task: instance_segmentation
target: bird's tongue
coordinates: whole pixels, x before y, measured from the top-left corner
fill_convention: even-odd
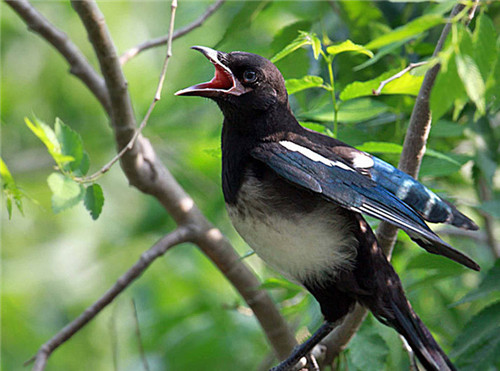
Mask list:
[[[228,90],[233,87],[233,79],[224,68],[214,63],[215,69],[215,74],[212,80],[208,82],[195,85],[193,88],[200,89],[215,89]]]

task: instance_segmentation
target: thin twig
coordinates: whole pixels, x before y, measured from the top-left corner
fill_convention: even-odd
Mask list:
[[[390,82],[395,80],[401,77],[405,74],[414,69],[428,63],[428,61],[421,61],[423,62],[414,63],[410,63],[407,67],[396,74],[385,80],[381,81],[379,87],[375,90],[373,90],[373,94],[377,96],[381,94],[381,90]]]
[[[66,60],[70,66],[70,72],[81,80],[85,84],[98,100],[108,114],[110,113],[110,101],[103,78],[97,74],[97,73],[92,67],[76,45],[68,38],[67,34],[57,28],[32,6],[28,0],[4,0],[24,21],[30,30],[38,34],[55,48]]]
[[[135,327],[135,331],[138,345],[140,355],[143,365],[143,367],[145,371],[150,371],[149,367],[145,353],[143,345],[142,340],[138,315],[136,304],[134,299],[131,300],[131,301],[134,318]]]
[[[150,40],[144,42],[134,47],[129,49],[121,55],[120,60],[121,65],[123,65],[136,56],[140,53],[148,49],[162,45],[167,43],[171,34],[172,36],[172,41],[183,36],[188,33],[194,29],[199,27],[214,13],[218,10],[218,8],[227,0],[217,0],[216,2],[209,6],[203,14],[192,23],[180,29],[173,32],[171,30],[168,35],[167,35]]]
[[[427,71],[416,100],[412,113],[399,164],[399,169],[407,173],[416,178],[422,161],[431,124],[431,114],[429,101],[430,97],[430,93],[440,68],[440,64],[438,63]],[[361,324],[367,314],[367,310],[363,307],[356,305],[354,311],[347,315],[341,326],[337,327],[322,343],[326,345],[328,350],[325,364],[331,364],[334,360],[346,346]],[[381,222],[376,232],[378,243],[383,250],[386,256],[390,259],[396,239],[397,232],[397,228],[386,222]],[[439,39],[434,50],[433,57],[437,56],[442,49],[451,28],[451,22],[448,22],[444,27]],[[464,8],[463,4],[457,3],[451,13],[450,20]]]
[[[37,354],[25,363],[25,365],[35,361],[33,371],[43,371],[45,367],[47,360],[51,353],[70,338],[91,320],[103,309],[110,303],[150,266],[155,260],[163,255],[172,247],[180,244],[189,240],[190,236],[190,229],[186,227],[179,227],[161,239],[149,249],[142,254],[137,262],[125,273],[121,276],[111,288],[94,303],[90,306],[79,316],[61,330],[40,348]]]
[[[147,138],[139,135],[134,146],[121,157],[121,166],[130,184],[145,193],[153,196],[158,200],[179,226],[186,226],[194,235],[192,240],[217,267],[236,289],[253,311],[273,349],[280,360],[285,359],[297,343],[293,333],[266,291],[259,288],[260,282],[256,276],[242,261],[227,239],[209,222],[189,196],[159,159]],[[125,79],[103,16],[92,0],[73,0],[72,4],[82,20],[99,61],[110,98],[111,109],[107,112],[111,119],[118,148],[122,148],[128,144],[136,132],[136,123]],[[37,370],[42,370],[50,354],[56,347],[52,341],[40,348],[36,358]],[[62,336],[60,332],[55,342]]]
[[[160,75],[159,80],[154,97],[140,125],[128,143],[106,164],[98,171],[91,175],[86,177],[78,177],[74,179],[83,183],[92,182],[96,180],[101,176],[110,170],[113,165],[128,151],[132,149],[137,139],[145,127],[156,104],[161,98],[161,93],[166,75],[169,60],[172,55],[172,37],[169,37],[167,44],[167,52]],[[171,13],[169,31],[169,35],[172,35],[175,21],[175,16],[177,5],[177,0],[172,0]]]

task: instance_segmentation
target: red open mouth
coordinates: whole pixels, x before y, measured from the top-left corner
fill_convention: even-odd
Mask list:
[[[190,95],[212,97],[224,95],[233,95],[238,96],[247,92],[248,91],[234,76],[230,69],[220,61],[219,54],[223,55],[226,54],[206,47],[195,46],[191,48],[202,52],[205,56],[215,67],[215,74],[211,81],[194,85],[175,93],[175,95]]]

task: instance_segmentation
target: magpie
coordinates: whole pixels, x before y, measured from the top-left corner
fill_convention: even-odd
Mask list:
[[[428,227],[426,222],[445,223],[465,229],[478,230],[475,223],[413,178],[387,163],[367,153],[358,150],[334,138],[306,129],[299,124],[291,110],[283,77],[275,65],[259,55],[238,51],[227,53],[200,46],[195,46],[215,67],[215,76],[209,81],[178,91],[175,95],[207,97],[216,102],[224,116],[222,131],[222,188],[228,214],[236,230],[261,258],[289,279],[305,287],[319,303],[325,322],[309,340],[295,349],[289,358],[273,370],[289,370],[335,327],[357,303],[367,307],[380,322],[393,328],[402,335],[426,370],[456,370],[406,299],[400,279],[381,249],[373,232],[362,214],[388,222],[406,232],[411,239],[430,253],[442,255],[476,271],[481,268],[474,261],[445,242]]]

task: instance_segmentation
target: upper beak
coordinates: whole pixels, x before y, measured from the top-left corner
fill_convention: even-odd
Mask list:
[[[227,58],[227,53],[221,52],[207,47],[199,46],[193,46],[192,49],[200,51],[215,67],[215,74],[211,81],[203,83],[197,84],[176,92],[175,95],[190,95],[211,97],[224,94],[229,94],[238,96],[247,92],[249,88],[245,88],[234,75],[230,69],[222,61]]]

